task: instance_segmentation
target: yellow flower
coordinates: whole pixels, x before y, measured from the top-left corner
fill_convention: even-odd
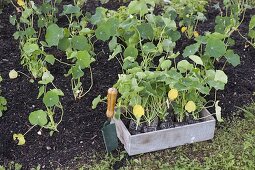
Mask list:
[[[139,119],[144,115],[144,108],[140,105],[135,105],[133,108],[133,113],[136,118]]]
[[[18,143],[17,145],[24,145],[25,143],[25,139],[23,134],[13,134],[13,140],[16,141],[17,139]]]
[[[181,30],[182,34],[183,33],[187,30],[187,27],[182,27]]]
[[[193,34],[195,38],[199,36],[199,33],[196,31],[194,31]]]
[[[18,5],[23,7],[24,5],[25,7],[25,2],[22,0],[17,0],[17,3]]]
[[[171,101],[175,100],[178,96],[178,90],[176,89],[171,89],[168,93],[168,97],[170,100]]]
[[[190,113],[195,111],[196,109],[196,104],[192,101],[188,101],[188,102],[185,106],[185,110],[189,112]]]

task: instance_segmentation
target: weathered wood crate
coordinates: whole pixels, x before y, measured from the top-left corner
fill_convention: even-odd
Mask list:
[[[113,120],[116,125],[117,135],[122,144],[124,144],[125,149],[129,155],[134,155],[149,152],[160,150],[177,146],[211,139],[214,137],[215,125],[216,121],[212,115],[211,117],[209,111],[205,109],[201,113],[202,116],[205,117],[202,122],[186,125],[179,127],[172,128],[166,129],[145,133],[135,135],[131,135],[126,127],[121,120]]]

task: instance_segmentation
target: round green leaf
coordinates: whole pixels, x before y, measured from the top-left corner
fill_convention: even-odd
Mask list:
[[[145,39],[148,39],[152,40],[154,36],[154,32],[152,27],[151,24],[147,23],[142,23],[141,25],[137,26],[137,28],[139,32],[141,37]]]
[[[129,5],[128,6],[128,12],[131,14],[140,14],[140,16],[142,16],[149,12],[149,10],[147,6],[145,1],[138,1],[134,0],[136,1],[131,1]]]
[[[124,54],[125,59],[127,57],[131,57],[136,58],[138,55],[138,50],[133,46],[129,46],[125,49]]]
[[[147,55],[149,53],[153,53],[157,52],[156,47],[152,42],[149,42],[145,43],[142,47],[143,52]]]
[[[89,67],[92,61],[91,62],[91,57],[89,53],[86,51],[78,51],[77,54],[77,60],[76,64],[82,69]]]
[[[172,63],[171,60],[164,60],[160,65],[160,66],[162,70],[166,70],[170,68]]]
[[[83,76],[84,74],[84,73],[81,69],[79,65],[77,65],[71,68],[71,74],[72,72],[73,79],[77,79]]]
[[[183,52],[183,56],[186,57],[191,56],[189,55],[194,55],[198,50],[200,46],[200,43],[197,43],[190,45],[185,48]]]
[[[52,107],[58,104],[59,102],[59,98],[58,94],[57,94],[53,91],[49,91],[44,95],[43,99],[43,103],[48,107]]]
[[[237,53],[236,55],[233,50],[228,50],[225,55],[226,58],[228,62],[234,66],[235,67],[240,64],[240,57]]]
[[[42,80],[37,83],[41,84],[45,84],[45,85],[49,83],[53,82],[54,78],[50,72],[48,71],[47,71],[43,73]]]
[[[173,42],[169,39],[164,39],[162,43],[163,43],[163,47],[164,51],[168,52],[173,51],[174,47],[175,47],[176,43]]]
[[[56,24],[51,24],[47,29],[45,37],[46,38],[46,42],[47,42],[49,46],[57,46],[59,42],[59,40],[63,38],[64,36],[64,32],[63,28],[61,28]]]
[[[70,38],[64,38],[60,40],[59,39],[58,47],[60,50],[65,51],[69,48],[71,43],[69,39]]]
[[[181,73],[184,73],[188,71],[189,70],[193,69],[193,65],[191,64],[186,60],[183,60],[179,62],[178,61],[177,68]]]
[[[25,43],[23,48],[24,52],[28,55],[31,55],[34,51],[39,50],[39,48],[38,44],[35,44]]]
[[[195,55],[190,55],[189,58],[197,64],[200,65],[204,66],[202,65],[204,65],[202,60],[199,56]]]
[[[31,112],[29,116],[29,121],[32,125],[36,125],[43,126],[47,124],[48,122],[47,117],[47,113],[45,111],[41,110],[36,110],[38,111]]]
[[[63,10],[64,8],[63,13],[64,14],[66,15],[67,14],[76,14],[80,12],[80,7],[76,6],[74,6],[71,4],[67,5],[63,5]]]
[[[95,32],[97,39],[99,39],[103,41],[105,41],[109,39],[111,35],[110,34],[110,33],[105,25],[102,25],[98,27]]]
[[[52,65],[55,63],[55,59],[54,55],[46,55],[45,57],[45,61],[46,61]]]
[[[77,50],[88,50],[89,52],[90,48],[90,44],[88,42],[87,38],[84,36],[80,35],[78,36],[73,36],[72,38],[72,42],[71,40],[72,44],[72,47]]]
[[[221,57],[222,56],[226,53],[226,50],[225,43],[221,40],[214,38],[209,38],[206,46],[206,54],[212,57],[217,58]]]
[[[115,36],[117,29],[119,25],[119,22],[117,18],[111,18],[104,24],[103,24],[107,29],[108,31],[110,36]]]
[[[214,80],[217,81],[221,82],[225,84],[228,82],[228,78],[226,74],[221,70],[216,70],[216,72]]]

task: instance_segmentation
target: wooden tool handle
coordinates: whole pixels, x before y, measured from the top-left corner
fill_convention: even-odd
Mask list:
[[[114,115],[114,109],[116,102],[118,92],[117,89],[113,88],[109,88],[108,90],[107,99],[107,110],[106,114],[108,118],[112,118]]]

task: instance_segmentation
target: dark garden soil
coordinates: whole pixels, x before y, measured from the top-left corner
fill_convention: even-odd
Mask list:
[[[12,140],[13,133],[25,133],[31,126],[28,120],[28,114],[32,111],[43,108],[41,99],[37,99],[38,87],[37,83],[30,83],[28,78],[21,74],[17,79],[11,80],[7,77],[10,70],[14,69],[29,74],[20,64],[20,54],[17,41],[13,39],[12,35],[16,30],[9,22],[9,15],[15,12],[13,7],[7,6],[0,15],[0,72],[4,80],[1,85],[2,94],[8,99],[8,109],[0,120],[0,166],[10,161],[14,161],[22,164],[25,170],[39,164],[45,169],[51,169],[68,167],[74,167],[81,157],[85,163],[89,163],[95,154],[104,151],[104,146],[102,136],[100,130],[106,118],[105,115],[106,107],[103,103],[95,110],[91,110],[91,102],[98,94],[105,95],[108,88],[112,86],[117,80],[117,74],[122,72],[116,60],[108,61],[108,52],[106,43],[97,42],[95,45],[96,53],[96,61],[92,65],[94,84],[92,89],[85,97],[80,100],[75,101],[73,97],[70,85],[70,78],[65,78],[64,75],[67,71],[68,67],[56,63],[53,68],[48,68],[55,77],[55,85],[64,91],[65,95],[61,100],[65,110],[63,122],[58,127],[59,132],[50,137],[48,130],[42,130],[42,135],[37,134],[39,128],[35,128],[26,135],[26,142],[25,146],[17,146]],[[229,82],[224,92],[219,92],[218,96],[224,117],[231,117],[236,108],[233,106],[242,106],[251,103],[255,89],[255,49],[251,47],[245,48],[245,42],[237,33],[232,36],[236,40],[236,44],[233,48],[241,57],[241,65],[235,68],[227,66],[225,70],[229,77]],[[206,31],[213,31],[214,19],[217,12],[213,8],[209,8],[206,23],[199,26],[199,30],[200,34]],[[245,18],[244,23],[241,27],[241,32],[246,34],[247,25],[251,15],[255,13],[255,11],[248,11]],[[86,10],[93,12],[100,3],[90,0],[86,6]],[[89,88],[90,82],[89,71],[82,80],[85,89]],[[120,5],[117,0],[112,3],[104,6],[115,10]],[[190,43],[184,39],[177,44],[180,48]],[[60,59],[65,57],[62,53],[54,55]],[[223,66],[220,63],[218,67]]]

